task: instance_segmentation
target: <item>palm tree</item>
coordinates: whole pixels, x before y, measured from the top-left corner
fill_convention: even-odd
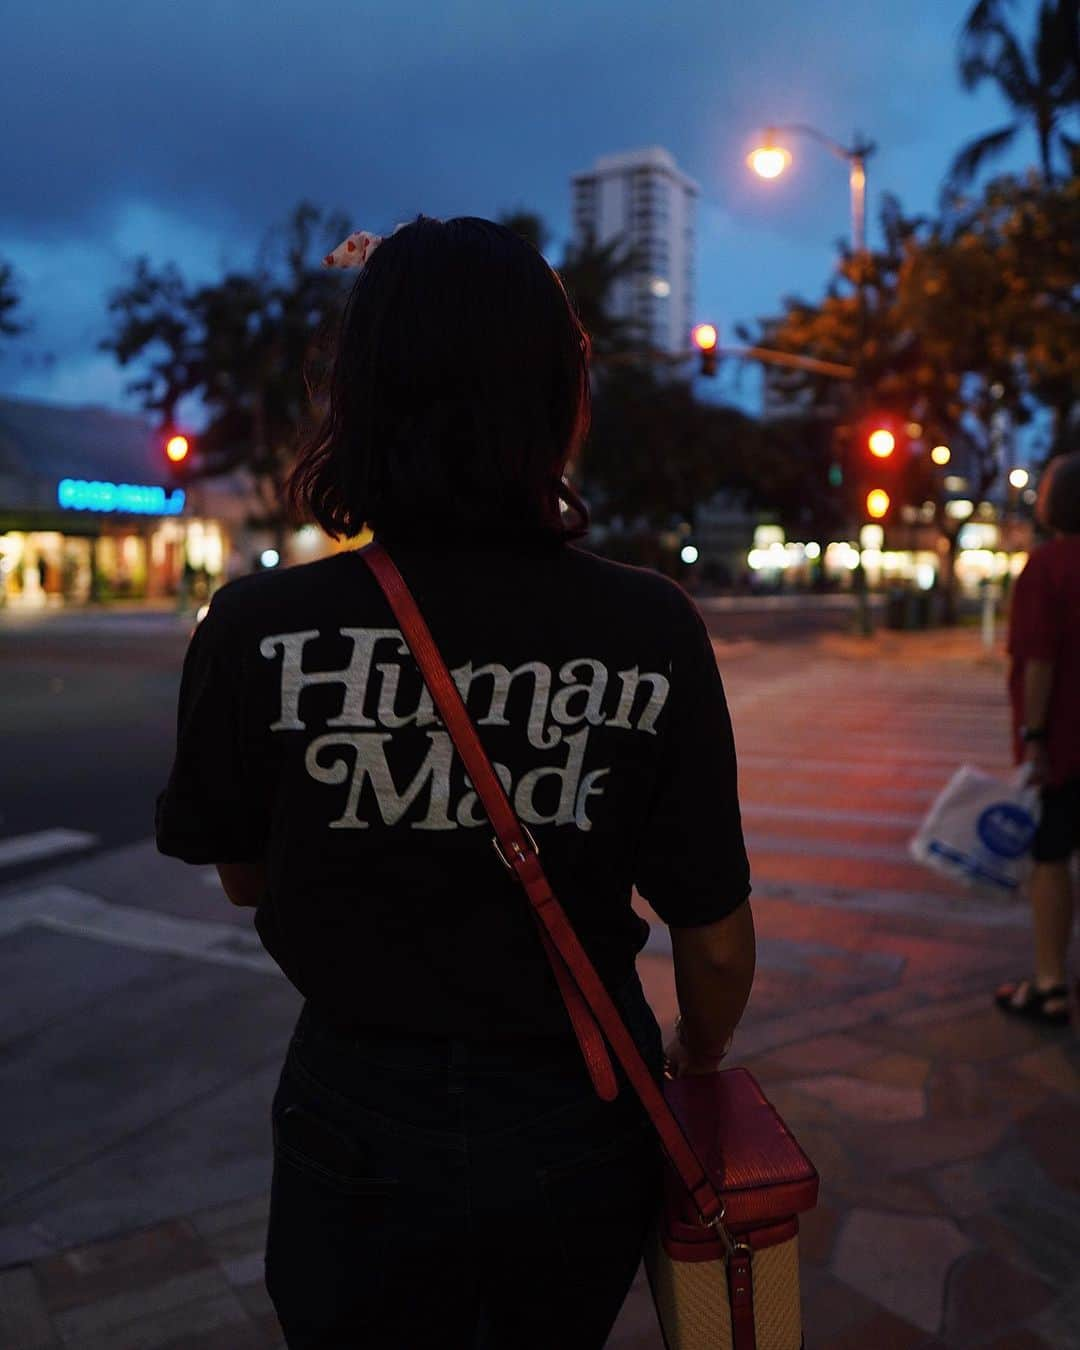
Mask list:
[[[633,275],[638,267],[637,254],[619,236],[603,244],[590,235],[568,246],[558,271],[579,316],[591,339],[594,358],[601,361],[615,354],[633,350],[641,345],[640,326],[633,320],[612,313],[613,290],[622,279]]]
[[[13,313],[21,303],[16,289],[13,270],[10,264],[0,262],[0,336],[9,337],[17,335],[24,330],[24,326],[13,317]]]
[[[1056,156],[1063,150],[1067,158],[1075,140],[1066,133],[1063,125],[1080,107],[1080,55],[1078,51],[1076,0],[1040,0],[1036,28],[1028,53],[1003,16],[1008,0],[977,0],[961,32],[958,54],[960,78],[965,88],[972,91],[989,78],[1000,89],[1013,112],[1011,122],[964,145],[953,161],[946,182],[944,195],[949,198],[972,181],[986,162],[1005,151],[1025,128],[1034,129],[1038,141],[1040,162],[1044,180],[1053,182]]]

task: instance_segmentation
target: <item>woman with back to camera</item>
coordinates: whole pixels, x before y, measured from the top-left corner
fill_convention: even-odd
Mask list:
[[[614,1101],[596,1095],[524,894],[492,849],[492,831],[383,595],[361,555],[347,551],[311,564],[236,580],[217,593],[185,659],[175,766],[158,806],[158,847],[191,863],[216,863],[231,902],[253,907],[261,940],[305,999],[272,1105],[274,1161],[266,1282],[291,1350],[376,1346],[402,1350],[600,1350],[631,1284],[658,1200],[659,1154],[652,1127],[622,1072]],[[535,249],[504,227],[471,217],[442,222],[422,217],[379,243],[355,235],[330,257],[366,256],[344,311],[323,422],[301,453],[290,485],[294,502],[333,536],[352,537],[367,522],[414,594],[521,822],[532,832],[554,891],[658,1078],[666,1054],[634,967],[648,930],[630,905],[634,885],[669,927],[682,1020],[666,1056],[673,1073],[710,1072],[726,1049],[749,995],[755,953],[730,720],[704,622],[679,586],[651,572],[607,562],[573,545],[586,528],[584,508],[562,477],[588,426],[588,343],[557,277]]]

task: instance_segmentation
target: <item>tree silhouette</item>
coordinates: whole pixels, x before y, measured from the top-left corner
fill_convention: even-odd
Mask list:
[[[9,263],[0,262],[0,337],[13,337],[25,331],[26,325],[14,317],[15,312],[19,307],[21,302],[15,283],[13,268]]]
[[[108,302],[114,330],[101,344],[123,366],[139,361],[143,372],[129,387],[165,427],[174,422],[181,399],[196,398],[206,413],[206,426],[198,433],[194,472],[208,477],[243,470],[250,475],[260,504],[249,520],[253,526],[272,529],[282,541],[287,521],[284,486],[300,429],[310,414],[308,376],[321,355],[318,339],[339,313],[346,286],[341,274],[321,268],[321,256],[348,231],[341,215],[326,215],[306,202],[297,207],[283,227],[270,231],[251,272],[232,272],[216,283],[193,289],[171,264],[155,272],[145,258],[135,261],[131,283],[115,291]]]
[[[1042,174],[1047,183],[1054,181],[1056,163],[1067,160],[1077,141],[1066,132],[1064,125],[1075,118],[1080,102],[1080,56],[1078,52],[1076,0],[1040,0],[1035,27],[1027,52],[1020,38],[1005,20],[1003,0],[979,0],[968,16],[957,47],[960,78],[965,88],[972,91],[988,80],[997,86],[1014,114],[1006,124],[967,143],[953,158],[942,196],[946,202],[971,183],[986,163],[1008,149],[1026,128],[1035,131]]]

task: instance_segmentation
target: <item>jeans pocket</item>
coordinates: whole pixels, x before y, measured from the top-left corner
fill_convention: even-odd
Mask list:
[[[360,1141],[307,1105],[275,1102],[272,1117],[274,1155],[277,1163],[294,1169],[340,1194],[359,1197],[390,1198],[400,1184],[397,1178],[386,1174],[385,1166],[377,1163]]]
[[[558,1225],[582,1223],[624,1222],[644,1214],[651,1205],[659,1174],[658,1148],[652,1123],[644,1120],[604,1141],[591,1143],[587,1148],[541,1167],[538,1172],[539,1185],[552,1219]]]

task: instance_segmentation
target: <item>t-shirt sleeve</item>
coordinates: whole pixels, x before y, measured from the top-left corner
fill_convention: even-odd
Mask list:
[[[241,664],[227,610],[216,599],[192,638],[185,658],[179,696],[176,752],[167,785],[157,799],[155,818],[158,851],[191,863],[256,862],[264,856],[269,832],[262,792],[246,748]]]
[[[1058,653],[1064,609],[1054,594],[1045,551],[1038,548],[1031,556],[1015,584],[1010,610],[1009,653],[1020,661],[1053,661]]]
[[[680,616],[681,635],[671,656],[669,701],[659,729],[662,739],[656,787],[636,857],[635,886],[664,922],[675,927],[698,926],[718,921],[737,909],[750,893],[750,877],[738,803],[737,770],[733,733],[722,681],[705,624],[693,604],[684,600],[685,610]]]

